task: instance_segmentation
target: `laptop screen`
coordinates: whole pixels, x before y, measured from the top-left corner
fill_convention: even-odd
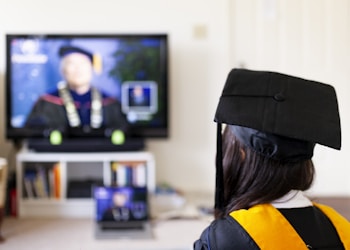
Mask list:
[[[148,212],[147,189],[146,187],[131,187],[103,186],[94,187],[93,193],[96,207],[95,212],[95,216],[96,222],[102,224],[116,222],[123,222],[123,225],[125,222],[140,221],[148,221]]]

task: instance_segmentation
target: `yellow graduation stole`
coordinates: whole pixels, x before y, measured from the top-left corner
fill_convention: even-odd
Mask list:
[[[289,249],[292,245],[294,250],[307,250],[308,247],[285,217],[275,208],[269,204],[263,204],[261,205],[257,205],[247,210],[243,209],[231,212],[230,215],[232,217],[242,226],[255,242],[261,250],[272,250]],[[350,250],[350,222],[348,221],[333,209],[327,206],[314,203],[330,220],[333,224],[346,250]]]

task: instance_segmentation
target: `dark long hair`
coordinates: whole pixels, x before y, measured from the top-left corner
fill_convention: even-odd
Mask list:
[[[267,158],[242,144],[237,140],[227,125],[223,134],[223,157],[224,179],[224,198],[225,206],[224,211],[216,211],[215,218],[222,217],[235,210],[242,209],[247,209],[255,205],[260,204],[269,203],[283,196],[292,190],[300,190],[304,191],[310,188],[313,182],[315,169],[311,160],[306,160],[296,163],[284,163],[280,161]]]

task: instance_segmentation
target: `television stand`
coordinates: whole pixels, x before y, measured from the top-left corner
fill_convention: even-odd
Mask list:
[[[96,204],[91,191],[93,186],[102,184],[105,186],[117,185],[121,187],[127,187],[134,184],[146,186],[150,194],[155,193],[155,160],[153,154],[147,151],[123,152],[73,152],[61,153],[57,152],[51,153],[31,152],[23,150],[16,155],[16,177],[18,209],[18,216],[23,218],[28,217],[36,217],[40,218],[45,217],[80,218],[96,218]]]
[[[51,144],[48,138],[32,138],[28,140],[28,149],[38,152],[115,152],[136,151],[140,151],[145,149],[144,139],[140,138],[127,138],[123,144],[117,145],[111,142],[110,138],[64,138],[61,144],[57,145]]]

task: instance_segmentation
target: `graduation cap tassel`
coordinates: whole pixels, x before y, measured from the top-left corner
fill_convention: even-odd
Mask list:
[[[216,165],[216,179],[215,200],[215,209],[222,211],[224,207],[224,197],[223,178],[223,174],[222,153],[222,124],[218,122],[217,127],[217,144]]]

